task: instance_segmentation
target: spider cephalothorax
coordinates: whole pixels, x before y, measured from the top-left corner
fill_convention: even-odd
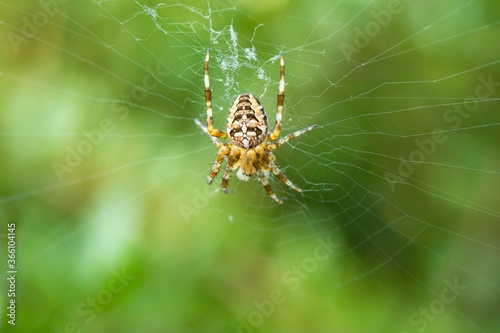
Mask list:
[[[281,203],[270,186],[268,181],[269,170],[280,180],[296,191],[301,192],[301,189],[290,182],[274,163],[275,158],[272,151],[284,143],[315,128],[314,125],[286,136],[278,140],[281,128],[281,123],[284,98],[284,59],[280,54],[280,76],[275,128],[269,133],[266,113],[259,100],[253,94],[242,94],[237,97],[230,110],[227,120],[226,132],[215,129],[213,123],[211,92],[209,81],[208,69],[210,50],[207,50],[204,67],[205,96],[207,112],[207,128],[196,119],[196,123],[204,132],[208,134],[219,150],[216,159],[207,181],[210,185],[218,173],[225,156],[227,163],[221,185],[222,190],[226,193],[230,174],[234,170],[238,169],[237,175],[240,180],[247,180],[252,176],[256,174],[268,193],[276,202]],[[220,142],[217,138],[229,138],[231,142],[227,143]]]

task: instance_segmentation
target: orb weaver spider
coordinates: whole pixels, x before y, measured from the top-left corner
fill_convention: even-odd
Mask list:
[[[278,140],[281,129],[281,124],[284,100],[284,90],[285,84],[284,77],[285,71],[283,54],[280,54],[280,78],[277,102],[276,123],[272,132],[268,132],[267,116],[261,103],[253,94],[245,93],[238,96],[230,109],[227,119],[226,133],[214,128],[212,107],[211,92],[208,74],[210,51],[209,49],[206,54],[204,66],[204,76],[207,123],[206,128],[197,118],[194,122],[211,138],[218,151],[215,162],[208,177],[208,183],[211,184],[218,172],[225,157],[227,162],[221,184],[222,190],[227,193],[230,174],[237,169],[237,176],[240,180],[247,181],[252,175],[257,175],[260,181],[271,198],[281,205],[282,201],[275,194],[268,181],[270,172],[289,187],[298,192],[303,192],[300,188],[293,184],[280,170],[274,162],[275,158],[272,151],[288,141],[314,129],[318,126],[316,124],[290,134]],[[218,141],[228,137],[231,142],[225,143]]]

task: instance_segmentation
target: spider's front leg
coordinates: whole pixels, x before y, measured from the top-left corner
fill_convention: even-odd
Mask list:
[[[302,190],[291,182],[279,169],[274,163],[270,163],[270,168],[274,175],[281,181],[294,190],[298,192],[302,192]]]
[[[209,175],[207,180],[208,184],[212,184],[213,179],[216,177],[219,171],[221,165],[224,159],[224,157],[230,154],[231,150],[226,144],[222,144],[217,154],[215,163],[214,164]]]
[[[278,203],[281,204],[283,203],[276,195],[269,184],[268,179],[268,171],[262,170],[264,169],[259,169],[257,172],[257,173],[262,184],[266,190],[269,196],[273,199]]]

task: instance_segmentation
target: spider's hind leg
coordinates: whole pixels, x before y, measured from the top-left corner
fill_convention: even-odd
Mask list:
[[[205,96],[206,103],[207,119],[207,131],[210,136],[220,138],[225,138],[228,136],[225,132],[215,129],[213,121],[212,100],[211,94],[212,94],[210,87],[209,78],[209,62],[210,50],[207,50],[204,66],[204,74]]]

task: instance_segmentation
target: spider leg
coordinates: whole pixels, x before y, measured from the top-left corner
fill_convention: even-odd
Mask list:
[[[270,165],[269,164],[271,170],[276,177],[288,186],[298,192],[302,192],[302,190],[291,182],[279,169],[275,164],[271,162]]]
[[[275,143],[267,145],[270,150],[273,150],[292,139],[297,137],[316,128],[317,126],[318,125],[313,125],[306,128],[292,133],[282,138],[278,141]]]
[[[269,140],[273,141],[277,139],[280,133],[281,127],[282,114],[284,102],[284,92],[285,84],[284,77],[285,73],[284,60],[283,56],[280,52],[280,72],[279,91],[277,99],[277,103],[276,122],[273,132],[269,136]]]
[[[224,174],[222,179],[221,186],[222,190],[226,193],[228,192],[227,185],[228,187],[229,178],[232,171],[232,168],[230,164],[228,163],[226,166]]]
[[[239,159],[240,161],[240,152],[237,150],[231,150],[228,146],[229,152],[227,158],[227,164],[225,170],[225,172],[222,179],[221,186],[222,190],[226,193],[228,192],[227,188],[231,172],[240,166]]]
[[[202,131],[208,135],[209,135],[209,133],[207,127],[202,124],[198,119],[196,119],[194,120],[196,124]]]
[[[231,150],[230,149],[227,145],[223,144],[221,144],[221,146],[217,154],[216,159],[207,180],[208,184],[212,184],[213,179],[216,177],[218,173],[225,156],[229,154]],[[216,140],[216,138],[213,139]]]
[[[209,134],[216,137],[221,138],[225,138],[228,136],[225,132],[218,130],[214,128],[213,119],[212,105],[211,96],[211,91],[209,81],[209,72],[208,74],[209,62],[210,50],[207,50],[204,66],[204,76],[205,94],[207,114],[207,129]]]
[[[195,119],[195,122],[198,127],[200,127],[200,129],[210,137],[214,144],[216,146],[219,148],[224,144],[220,142],[217,137],[211,136],[209,132],[208,131],[207,127],[202,124],[198,119]]]
[[[270,197],[274,199],[277,203],[282,204],[282,202],[276,195],[272,189],[268,182],[268,179],[264,170],[262,169],[258,169],[257,173],[261,182],[266,190]]]

